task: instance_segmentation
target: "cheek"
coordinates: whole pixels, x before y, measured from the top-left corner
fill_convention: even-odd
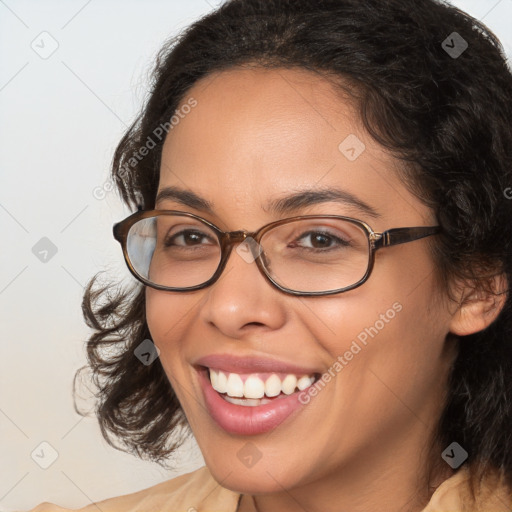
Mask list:
[[[396,396],[404,395],[403,399],[417,402],[430,386],[443,379],[439,378],[446,373],[449,354],[445,354],[445,341],[448,330],[448,313],[444,304],[436,299],[437,293],[432,277],[426,280],[418,271],[416,281],[401,279],[399,271],[396,276],[389,272],[377,272],[361,287],[343,295],[309,301],[302,314],[298,314],[307,330],[313,333],[335,382],[334,387],[342,402],[354,404],[375,404],[397,401]]]
[[[146,289],[146,320],[154,342],[162,352],[163,347],[160,342],[162,339],[165,331],[169,329],[169,322],[168,317],[165,313],[169,311],[168,300],[164,297],[163,293],[148,287]]]
[[[179,374],[180,366],[176,363],[180,360],[179,356],[182,350],[182,344],[179,342],[187,328],[188,319],[192,313],[193,304],[197,302],[197,299],[192,302],[182,295],[174,295],[169,293],[156,290],[146,287],[146,318],[149,330],[153,341],[160,351],[160,359],[165,371],[171,381],[173,376]]]

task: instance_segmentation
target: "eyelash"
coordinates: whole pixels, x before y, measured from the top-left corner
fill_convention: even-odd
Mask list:
[[[295,240],[300,240],[308,236],[315,235],[319,235],[327,237],[336,242],[340,246],[344,247],[348,247],[351,245],[349,241],[341,238],[333,234],[326,231],[315,231],[311,230],[304,233],[298,238]],[[304,248],[310,250],[323,250],[316,248]],[[329,247],[325,250],[332,250],[336,248],[332,247]]]
[[[297,245],[296,240],[301,240],[309,236],[314,236],[318,235],[326,237],[338,244],[338,246],[347,247],[351,245],[350,241],[341,238],[327,231],[317,231],[311,230],[303,233],[291,243]],[[171,242],[173,242],[179,237],[183,237],[192,235],[196,235],[203,239],[208,239],[213,240],[208,235],[197,230],[185,229],[165,239],[164,244],[166,247],[177,246]],[[332,250],[336,248],[330,246],[330,247],[325,248],[303,247],[303,249],[314,251],[321,251]],[[198,246],[203,244],[194,244]],[[185,245],[177,245],[182,247]]]

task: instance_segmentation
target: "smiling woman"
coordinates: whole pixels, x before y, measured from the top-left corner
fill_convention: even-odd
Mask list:
[[[512,203],[503,192],[512,181],[512,79],[497,39],[487,28],[457,9],[433,0],[230,0],[166,45],[158,58],[151,95],[140,117],[120,142],[115,154],[112,175],[126,205],[138,210],[113,228],[129,268],[136,279],[134,288],[115,294],[92,279],[84,296],[83,311],[94,333],[88,342],[89,360],[98,390],[97,413],[103,434],[111,444],[164,464],[189,431],[195,436],[207,467],[143,491],[90,505],[83,511],[181,511],[266,512],[382,510],[388,512],[507,511],[512,507],[512,314],[509,290],[512,272]],[[168,133],[135,165],[128,165],[158,126]],[[49,503],[34,510],[60,510]]]

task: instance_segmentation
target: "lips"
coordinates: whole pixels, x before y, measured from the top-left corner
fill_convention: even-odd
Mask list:
[[[241,358],[228,354],[215,354],[198,359],[194,365],[197,371],[206,407],[213,420],[228,433],[243,435],[254,435],[274,429],[302,406],[298,399],[299,392],[313,384],[320,374],[317,370],[268,358],[254,357]]]
[[[247,373],[256,373],[260,372],[305,375],[320,373],[322,371],[317,369],[284,362],[275,359],[260,357],[240,357],[229,354],[214,354],[202,357],[195,361],[194,365],[217,369],[225,372],[242,374]]]

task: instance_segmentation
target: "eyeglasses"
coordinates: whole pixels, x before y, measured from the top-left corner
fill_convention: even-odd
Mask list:
[[[207,220],[191,213],[172,210],[140,210],[113,226],[114,238],[120,242],[127,265],[133,276],[146,285],[159,290],[182,292],[202,289],[216,283],[225,267],[234,245],[239,244],[236,251],[248,263],[255,262],[259,270],[276,288],[291,295],[304,296],[329,295],[344,292],[362,285],[369,277],[373,269],[375,253],[379,249],[413,241],[436,234],[440,231],[440,226],[407,227],[390,229],[380,233],[376,232],[365,222],[348,217],[333,215],[305,215],[280,220],[267,224],[255,232],[239,231],[225,232]]]

